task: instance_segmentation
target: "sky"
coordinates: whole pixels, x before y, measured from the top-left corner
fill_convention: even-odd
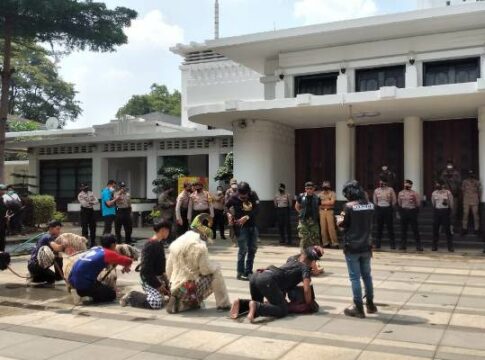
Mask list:
[[[65,128],[82,128],[104,123],[113,119],[117,110],[127,102],[132,95],[147,93],[151,84],[156,83],[167,85],[169,89],[180,89],[181,79],[179,68],[182,59],[168,50],[177,43],[201,42],[214,37],[214,0],[104,0],[108,7],[125,6],[138,11],[138,17],[125,32],[128,37],[128,44],[118,47],[114,53],[75,52],[62,58],[58,64],[60,73],[64,80],[74,83],[83,113],[76,121],[67,124]],[[246,34],[361,17],[412,10],[416,8],[416,0],[220,0],[220,37]]]

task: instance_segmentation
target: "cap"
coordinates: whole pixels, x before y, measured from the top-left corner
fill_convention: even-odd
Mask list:
[[[122,187],[126,187],[126,183],[124,182],[120,182],[119,185],[119,187],[124,188]]]
[[[313,182],[310,181],[305,183],[305,188],[309,187],[313,187],[314,188],[315,186]]]

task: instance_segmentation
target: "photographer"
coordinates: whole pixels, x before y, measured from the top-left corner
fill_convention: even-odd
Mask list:
[[[121,182],[119,185],[119,190],[115,193],[116,203],[115,233],[117,239],[117,243],[122,243],[121,238],[121,228],[123,227],[125,234],[125,243],[130,245],[133,243],[131,237],[133,225],[132,223],[131,196],[125,183]]]
[[[433,236],[432,251],[438,251],[438,246],[439,234],[440,226],[446,233],[449,253],[454,251],[452,235],[450,225],[451,227],[451,221],[452,211],[454,204],[454,199],[452,193],[448,190],[444,188],[444,180],[438,180],[435,184],[435,190],[432,194],[431,200],[433,208]]]
[[[337,225],[344,229],[344,252],[352,288],[354,306],[344,310],[344,315],[352,317],[365,318],[361,284],[361,277],[364,283],[366,295],[366,307],[369,314],[377,312],[377,309],[373,302],[373,284],[371,274],[371,260],[372,254],[370,240],[371,230],[374,212],[374,205],[368,201],[364,191],[358,182],[354,180],[346,184],[343,189],[343,194],[349,202],[345,204],[343,213],[337,217]]]

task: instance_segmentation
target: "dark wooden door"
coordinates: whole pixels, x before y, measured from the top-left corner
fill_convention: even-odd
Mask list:
[[[377,185],[379,175],[383,164],[387,164],[392,171],[396,173],[396,191],[400,188],[403,181],[404,154],[403,151],[403,124],[399,123],[389,124],[358,126],[355,129],[355,170],[356,178],[363,186],[366,191],[371,194]]]
[[[453,161],[456,169],[461,172],[463,177],[470,168],[478,174],[478,128],[476,119],[460,119],[456,120],[432,121],[427,121],[423,123],[424,173],[424,190],[428,200],[433,190],[433,183],[439,176],[449,160]]]
[[[297,194],[304,191],[304,183],[308,181],[312,181],[320,186],[324,180],[330,180],[335,187],[335,127],[328,128],[304,129],[295,130],[295,152],[296,186],[295,193]]]

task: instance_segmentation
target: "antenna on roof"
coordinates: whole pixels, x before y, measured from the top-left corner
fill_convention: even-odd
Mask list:
[[[217,0],[215,0],[215,9],[214,34],[215,39],[219,39],[219,1]]]

